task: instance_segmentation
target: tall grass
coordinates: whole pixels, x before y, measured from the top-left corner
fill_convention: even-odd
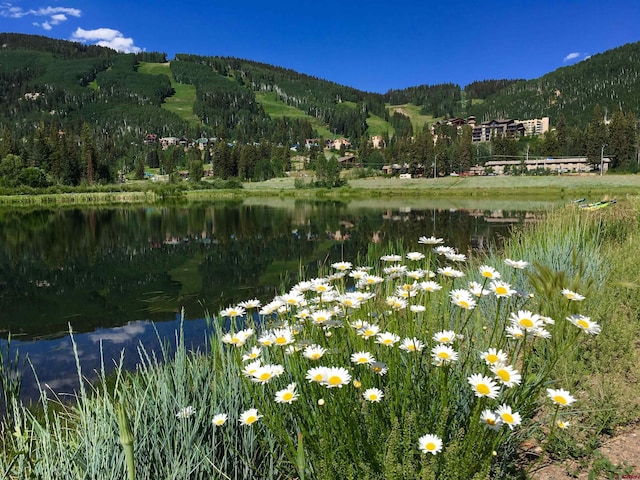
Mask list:
[[[139,345],[140,365],[135,373],[124,372],[121,360],[110,377],[105,366],[86,393],[83,372],[78,364],[80,392],[72,403],[51,401],[43,390],[39,415],[13,401],[0,462],[0,474],[7,478],[123,478],[126,474],[125,450],[130,435],[118,429],[127,417],[131,426],[135,478],[175,478],[450,479],[511,478],[523,466],[522,445],[538,442],[537,457],[541,459],[577,448],[564,426],[587,421],[596,428],[613,425],[609,410],[581,377],[591,369],[619,379],[619,372],[599,361],[596,348],[604,347],[608,360],[615,357],[611,317],[612,299],[601,295],[611,283],[611,274],[622,270],[620,252],[603,248],[609,240],[627,241],[638,228],[632,224],[633,214],[608,222],[586,212],[557,211],[544,222],[515,235],[502,251],[480,258],[465,258],[454,252],[445,253],[427,239],[409,246],[396,244],[383,251],[374,245],[360,267],[342,261],[318,278],[303,280],[262,306],[247,301],[211,316],[208,352],[188,352],[178,332],[174,346],[164,345],[159,358]],[[549,398],[548,389],[568,389],[568,406]],[[635,329],[628,327],[624,336],[625,350]],[[211,421],[222,413],[229,417],[216,426]],[[595,336],[600,324],[606,333]]]

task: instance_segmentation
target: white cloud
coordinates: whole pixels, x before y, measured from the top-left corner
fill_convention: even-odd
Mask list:
[[[0,17],[19,19],[29,16],[40,17],[48,17],[48,19],[40,23],[35,21],[33,25],[39,26],[46,30],[51,30],[53,25],[57,25],[68,20],[69,16],[79,18],[82,14],[80,9],[64,7],[44,7],[37,9],[27,9],[7,3],[4,3],[0,5]]]
[[[85,30],[78,27],[72,35],[72,40],[84,42],[93,42],[97,45],[110,48],[125,53],[137,53],[142,51],[142,49],[134,45],[134,40],[129,37],[125,37],[120,31],[108,28],[100,28],[92,30]]]
[[[571,53],[570,53],[564,57],[563,62],[567,62],[575,59],[579,57],[580,57],[580,52],[573,52]]]

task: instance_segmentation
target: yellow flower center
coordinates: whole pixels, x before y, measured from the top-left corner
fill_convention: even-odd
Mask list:
[[[318,353],[313,353],[310,357],[311,360],[316,360],[320,358],[322,356]]]
[[[461,300],[459,300],[459,306],[466,309],[470,307],[470,305],[467,301]]]
[[[486,421],[487,424],[492,426],[496,425],[496,421],[492,418],[487,418]]]
[[[436,449],[436,447],[435,443],[431,442],[430,442],[425,445],[425,449],[429,451],[432,451]]]
[[[250,416],[246,418],[245,423],[250,425],[250,424],[254,423],[257,419],[257,417],[255,416]]]
[[[486,358],[487,361],[492,364],[497,362],[498,360],[498,356],[495,354],[488,354]]]
[[[508,371],[503,369],[499,370],[496,373],[500,378],[503,382],[508,382],[510,379],[510,375]]]
[[[270,372],[265,372],[261,374],[259,378],[261,381],[265,381],[272,377]]]
[[[333,376],[332,376],[328,379],[328,383],[333,386],[340,385],[342,382],[342,378],[339,376],[335,375]]]
[[[476,390],[479,391],[477,392],[483,395],[488,395],[490,392],[490,388],[485,384],[480,384],[476,386]]]
[[[449,359],[450,357],[450,356],[447,351],[442,351],[437,353],[438,357],[442,359]]]
[[[415,351],[416,349],[416,347],[412,344],[410,344],[407,346],[407,350],[410,351]]]
[[[526,328],[532,328],[533,326],[533,322],[531,319],[527,318],[521,318],[519,322],[521,326],[525,327]]]
[[[293,397],[293,393],[289,391],[288,391],[284,393],[282,397],[284,401],[290,401]]]
[[[491,272],[489,271],[485,271],[482,273],[483,277],[489,278],[492,278],[493,276]]]
[[[496,293],[500,295],[506,295],[508,292],[506,288],[502,286],[498,286],[495,290]]]
[[[501,416],[504,422],[508,424],[509,424],[514,422],[514,416],[508,413],[503,413]]]
[[[443,343],[449,342],[451,338],[444,336],[440,338],[440,342]]]
[[[388,345],[393,343],[393,340],[388,338],[386,338],[383,340],[383,344]]]
[[[230,343],[233,344],[237,344],[241,342],[240,338],[234,336],[233,338],[232,336]]]
[[[558,395],[557,395],[553,397],[554,402],[555,402],[562,405],[566,405],[567,402],[565,397]]]
[[[215,424],[219,426],[223,424],[224,422],[225,421],[221,419],[217,419],[219,420],[216,420]]]
[[[279,345],[283,345],[287,343],[287,339],[284,337],[279,337],[275,339],[275,343]]]
[[[582,319],[580,319],[576,321],[577,325],[583,328],[584,329],[588,329],[589,327],[589,323]]]
[[[318,382],[322,381],[323,377],[323,375],[321,374],[317,374],[314,378],[315,381]]]

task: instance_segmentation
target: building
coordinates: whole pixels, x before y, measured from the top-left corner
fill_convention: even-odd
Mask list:
[[[473,129],[472,134],[472,142],[480,142],[489,141],[495,137],[499,137],[518,138],[525,135],[525,127],[521,121],[510,119],[493,119],[476,125]]]
[[[599,171],[599,165],[594,167],[594,165],[588,162],[586,157],[573,157],[569,158],[563,158],[557,159],[553,158],[533,159],[523,161],[515,160],[488,161],[484,164],[485,171],[490,168],[496,174],[503,174],[510,169],[517,167],[526,167],[527,171],[539,169],[549,170],[554,173],[584,173],[588,172]],[[603,173],[608,170],[610,159],[605,157],[602,162],[603,166]]]
[[[539,136],[543,135],[549,131],[550,127],[549,117],[544,117],[540,119],[520,120],[515,120],[515,122],[520,122],[524,127],[526,136]]]

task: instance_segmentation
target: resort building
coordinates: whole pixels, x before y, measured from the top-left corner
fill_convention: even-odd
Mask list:
[[[492,161],[486,162],[484,165],[485,172],[490,168],[494,174],[503,174],[514,168],[526,167],[527,171],[530,171],[538,169],[549,170],[554,173],[576,173],[599,172],[599,165],[594,165],[588,162],[586,157],[572,157],[570,158],[555,158],[533,159],[521,161],[516,160]],[[611,159],[606,157],[602,159],[603,173],[607,172]]]

